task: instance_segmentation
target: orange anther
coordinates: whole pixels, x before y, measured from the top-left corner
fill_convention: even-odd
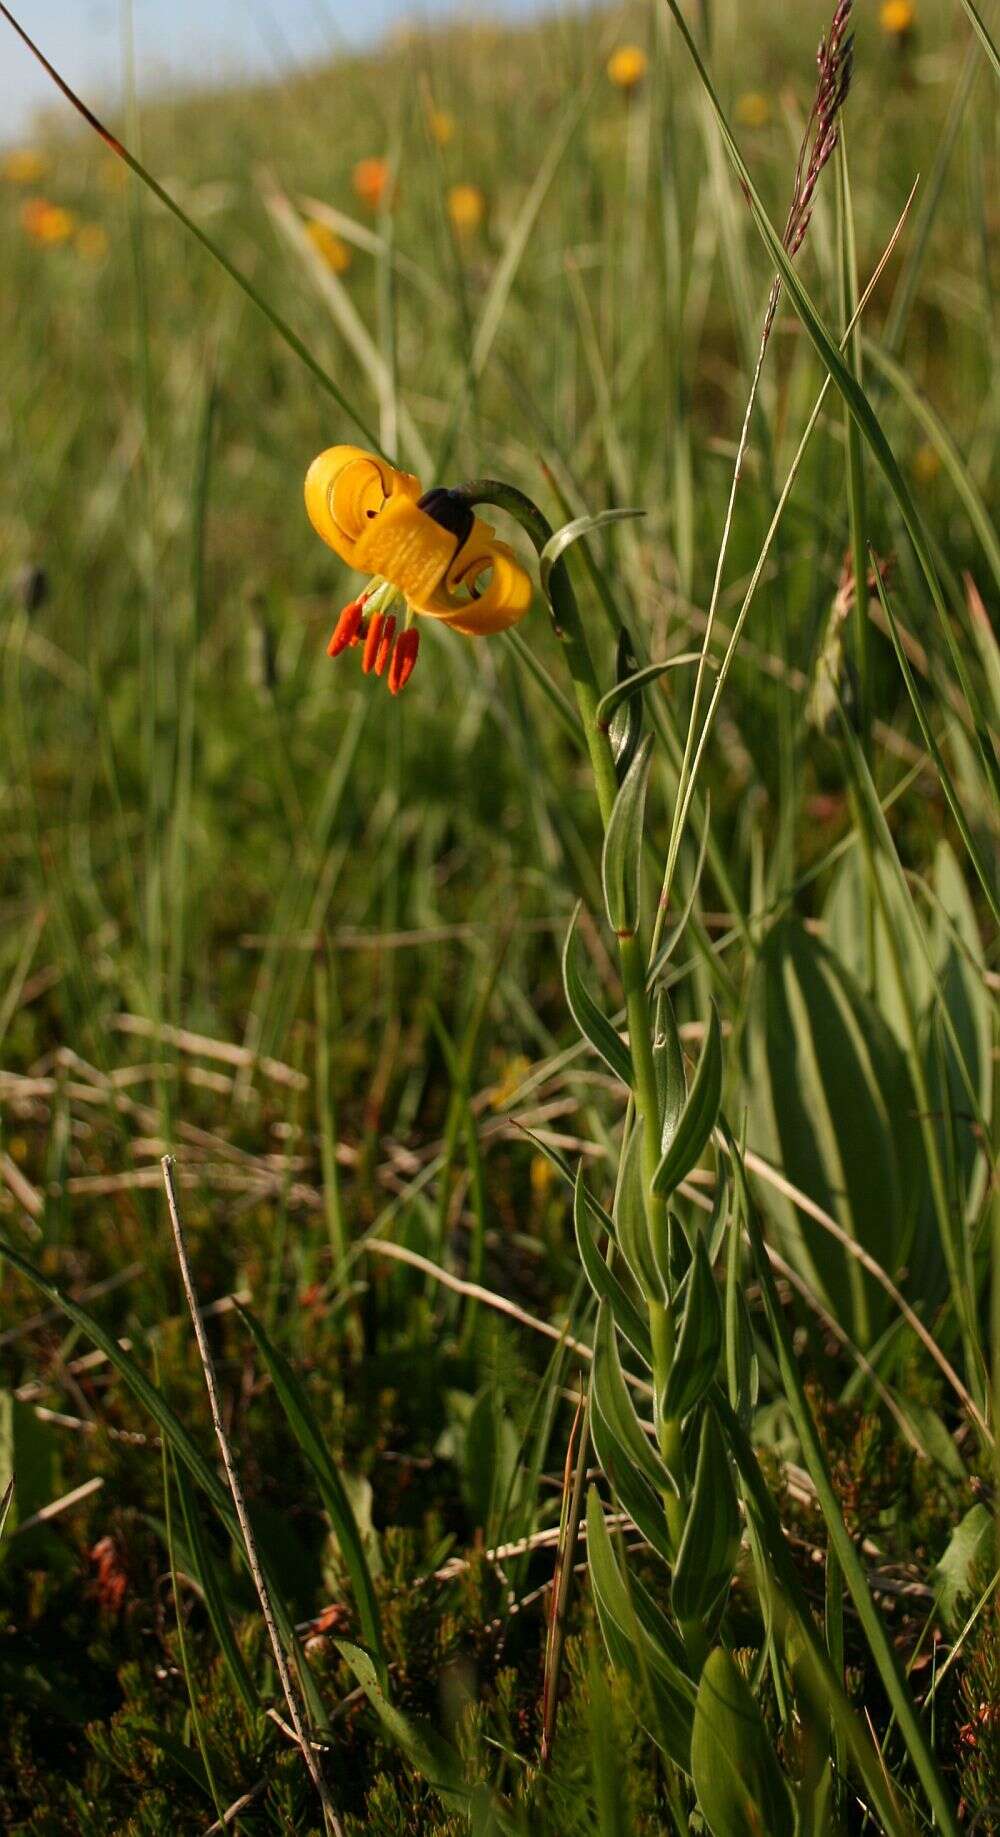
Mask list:
[[[388,685],[393,697],[399,694],[411,675],[416,663],[419,646],[419,632],[416,627],[411,627],[401,633],[396,643],[389,670]]]
[[[389,661],[396,629],[396,620],[394,616],[389,616],[385,622],[378,647],[374,668],[377,676],[382,676]]]
[[[328,645],[328,655],[335,657],[356,640],[362,622],[363,610],[363,603],[359,598],[345,606],[340,615],[336,626]]]
[[[371,672],[376,662],[384,620],[384,615],[380,612],[376,612],[371,618],[365,639],[362,663],[363,672],[367,674]]]

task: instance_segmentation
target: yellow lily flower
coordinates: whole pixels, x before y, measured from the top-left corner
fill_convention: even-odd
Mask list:
[[[364,593],[345,607],[329,645],[330,655],[364,641],[363,669],[382,675],[388,666],[390,691],[397,694],[413,671],[419,636],[410,624],[413,617],[429,616],[470,637],[492,635],[517,623],[530,610],[532,581],[514,553],[456,492],[438,488],[421,495],[420,480],[376,456],[350,445],[337,445],[320,454],[310,466],[305,483],[306,508],[316,533],[350,566],[373,577]],[[397,624],[389,609],[399,600],[406,604],[405,628],[392,648]]]

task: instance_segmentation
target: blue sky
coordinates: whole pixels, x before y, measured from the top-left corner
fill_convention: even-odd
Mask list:
[[[132,0],[139,84],[150,89],[163,80],[195,77],[200,83],[260,73],[332,53],[339,47],[365,45],[396,23],[415,18],[468,17],[480,13],[523,15],[537,9],[537,0],[490,0],[486,8],[473,0],[360,0]],[[121,94],[123,0],[9,0],[11,8],[45,53],[87,100],[112,106]],[[52,86],[4,21],[0,20],[0,144],[25,136],[35,109],[56,100]]]

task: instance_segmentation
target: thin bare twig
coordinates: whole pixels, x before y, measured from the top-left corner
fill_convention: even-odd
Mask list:
[[[543,1692],[543,1725],[540,1755],[542,1768],[547,1767],[551,1756],[558,1706],[559,1685],[565,1641],[570,1592],[574,1572],[573,1557],[579,1536],[589,1439],[589,1419],[582,1387],[567,1449],[564,1475],[563,1506],[552,1586],[552,1596],[546,1644]]]
[[[308,1735],[276,1623],[244,1497],[223,1420],[216,1373],[195,1290],[173,1177],[174,1159],[165,1154],[161,1164],[177,1257],[204,1375],[214,1427],[244,1543],[247,1560],[256,1589],[293,1728],[311,1778],[321,1801],[328,1828],[338,1837],[342,1837],[342,1830]]]

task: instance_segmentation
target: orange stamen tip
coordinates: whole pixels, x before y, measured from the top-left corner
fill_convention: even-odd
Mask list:
[[[362,622],[363,606],[362,601],[354,600],[344,607],[340,615],[336,626],[327,648],[329,656],[334,657],[357,640],[358,632]]]
[[[379,643],[374,667],[376,675],[382,677],[391,654],[396,628],[396,620],[394,616],[389,616],[386,620]]]
[[[388,685],[391,693],[394,697],[399,694],[409,679],[415,666],[419,647],[420,635],[416,627],[411,627],[401,633],[396,643],[389,670]]]
[[[373,615],[369,624],[365,639],[362,663],[362,669],[365,674],[370,673],[376,663],[384,620],[384,615],[379,612]]]

